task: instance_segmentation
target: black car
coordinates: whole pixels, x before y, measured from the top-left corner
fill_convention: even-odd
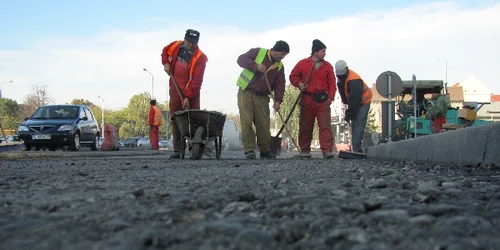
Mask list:
[[[99,137],[102,135],[98,124],[91,110],[86,105],[49,105],[38,108],[31,117],[27,118],[20,125],[18,129],[18,135],[19,139],[23,140],[27,150],[45,148],[54,151],[58,148],[64,148],[69,147],[69,150],[76,151],[82,146],[86,146],[90,147],[92,151],[98,150]]]

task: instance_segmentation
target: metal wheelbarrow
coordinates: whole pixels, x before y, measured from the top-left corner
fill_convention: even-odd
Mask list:
[[[201,159],[205,152],[206,146],[209,143],[214,142],[216,159],[221,159],[223,129],[226,118],[226,115],[216,111],[198,110],[190,109],[188,110],[178,111],[174,113],[173,119],[176,123],[181,135],[180,155],[183,160],[185,157],[186,148],[188,148],[191,155],[190,159],[197,160]]]

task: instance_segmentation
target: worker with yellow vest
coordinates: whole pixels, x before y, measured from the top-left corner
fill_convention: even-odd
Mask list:
[[[150,103],[151,107],[149,111],[148,120],[148,124],[150,127],[149,137],[150,139],[151,149],[155,150],[159,150],[159,128],[161,124],[161,111],[156,105],[156,100],[151,100]]]
[[[205,70],[208,59],[206,55],[199,49],[198,45],[200,34],[197,30],[188,29],[185,34],[184,40],[174,41],[164,47],[161,55],[162,59],[162,64],[166,73],[170,76],[169,87],[169,98],[170,117],[172,118],[175,112],[187,109],[200,109],[200,91],[202,84]],[[180,158],[180,147],[181,137],[180,132],[175,122],[171,120],[171,125],[173,137],[173,145],[174,153],[169,158]]]
[[[281,61],[289,52],[289,45],[284,41],[279,40],[272,49],[258,48],[253,48],[238,57],[237,62],[240,67],[244,68],[237,81],[237,85],[239,88],[237,98],[240,120],[242,139],[245,155],[247,159],[256,159],[255,148],[257,137],[257,144],[260,154],[260,159],[271,159],[277,157],[271,154],[270,143],[270,111],[269,107],[271,90],[273,93],[273,110],[278,111],[283,100],[286,80],[283,65]],[[255,132],[252,126],[255,125]]]
[[[371,101],[372,97],[372,93],[370,89],[358,74],[352,70],[348,68],[347,63],[343,60],[338,60],[335,65],[335,73],[338,79],[337,84],[339,93],[343,103],[349,106],[348,107],[345,112],[344,120],[351,124],[351,135],[352,151],[362,153],[362,139],[366,127]]]

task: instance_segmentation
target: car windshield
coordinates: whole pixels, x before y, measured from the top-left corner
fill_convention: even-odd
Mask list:
[[[32,116],[31,119],[76,119],[78,116],[78,107],[66,106],[48,106],[46,107],[42,107],[37,110]]]

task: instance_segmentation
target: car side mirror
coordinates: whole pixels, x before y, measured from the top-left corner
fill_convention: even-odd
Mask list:
[[[26,117],[25,116],[24,121],[26,121],[30,118],[28,117]]]
[[[80,120],[87,121],[89,119],[86,117],[82,117],[84,118],[80,118]]]

